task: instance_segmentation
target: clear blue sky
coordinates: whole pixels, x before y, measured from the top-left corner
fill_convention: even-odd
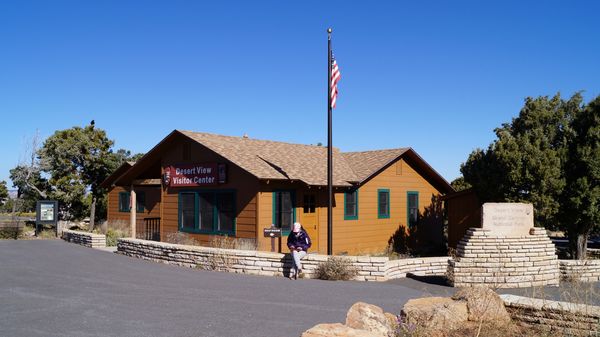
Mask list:
[[[459,168],[473,149],[487,146],[494,138],[493,129],[517,115],[525,97],[560,93],[566,97],[583,89],[586,101],[600,94],[599,1],[468,1],[242,1],[21,1],[0,2],[0,114],[2,118],[0,180],[8,180],[8,170],[19,162],[25,141],[38,130],[43,139],[59,129],[86,125],[94,118],[97,127],[105,129],[117,147],[144,153],[174,129],[181,129],[300,143],[326,143],[326,27],[334,27],[333,47],[342,75],[338,105],[334,112],[334,145],[345,151],[354,151],[411,146],[449,181],[460,175]]]

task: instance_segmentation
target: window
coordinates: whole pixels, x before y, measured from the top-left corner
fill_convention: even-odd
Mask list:
[[[358,189],[357,189],[344,193],[344,220],[358,220]]]
[[[130,207],[131,197],[130,192],[119,192],[119,212],[130,212]],[[145,208],[145,192],[136,192],[136,212],[144,212]]]
[[[179,198],[180,223],[180,227],[184,230],[193,230],[196,225],[196,206],[196,197],[195,193],[180,193]]]
[[[408,218],[407,222],[409,227],[412,227],[417,225],[419,213],[418,215],[418,192],[407,192],[407,210]]]
[[[307,194],[309,195],[304,195],[303,212],[306,213],[315,213],[316,205],[316,199],[314,194]]]
[[[390,216],[390,194],[389,189],[378,189],[378,218],[389,218]]]
[[[129,212],[130,210],[130,196],[129,192],[120,192],[119,195],[119,211],[122,212]]]
[[[136,192],[136,212],[144,212],[145,208],[145,203],[146,199],[145,196],[145,192]]]
[[[235,196],[233,192],[229,191],[200,191],[179,192],[179,227],[181,231],[196,233],[202,233],[235,234]]]
[[[281,228],[283,232],[290,231],[292,225],[295,221],[295,196],[293,191],[274,191],[273,194],[273,223],[277,228]]]
[[[217,223],[217,230],[221,232],[233,232],[234,228],[234,217],[235,219],[234,210],[234,199],[232,193],[225,193],[223,194],[217,194],[217,209],[219,210],[218,214]]]
[[[204,231],[212,231],[215,221],[214,217],[215,213],[215,201],[214,203],[215,195],[212,193],[198,193],[199,205],[199,217],[200,215],[199,224],[199,230]]]

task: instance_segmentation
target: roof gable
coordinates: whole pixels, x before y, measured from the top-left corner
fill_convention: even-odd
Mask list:
[[[359,179],[359,183],[363,184],[374,176],[378,174],[390,165],[403,158],[416,169],[418,173],[431,183],[437,189],[443,193],[450,193],[454,191],[450,184],[421,157],[411,148],[399,148],[395,149],[356,152],[347,152],[342,154],[345,159],[350,165]]]
[[[125,162],[124,162],[110,175],[99,185],[102,188],[108,188],[116,182],[120,176],[121,176],[131,168],[131,167],[135,165],[135,162],[127,161]]]

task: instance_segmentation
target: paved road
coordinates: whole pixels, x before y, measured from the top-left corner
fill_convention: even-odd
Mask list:
[[[396,283],[335,282],[312,280],[292,281],[282,278],[252,276],[196,270],[159,264],[83,247],[56,240],[33,240],[29,241],[0,241],[0,336],[26,337],[146,336],[254,336],[269,337],[299,336],[301,332],[318,323],[344,321],[347,309],[358,300],[382,306],[386,311],[397,313],[407,300],[432,293],[410,279],[407,287]]]

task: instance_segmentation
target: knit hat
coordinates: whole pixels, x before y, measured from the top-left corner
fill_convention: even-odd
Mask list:
[[[301,224],[297,222],[296,221],[293,225],[293,229],[292,232],[297,233],[299,232],[301,228]]]

